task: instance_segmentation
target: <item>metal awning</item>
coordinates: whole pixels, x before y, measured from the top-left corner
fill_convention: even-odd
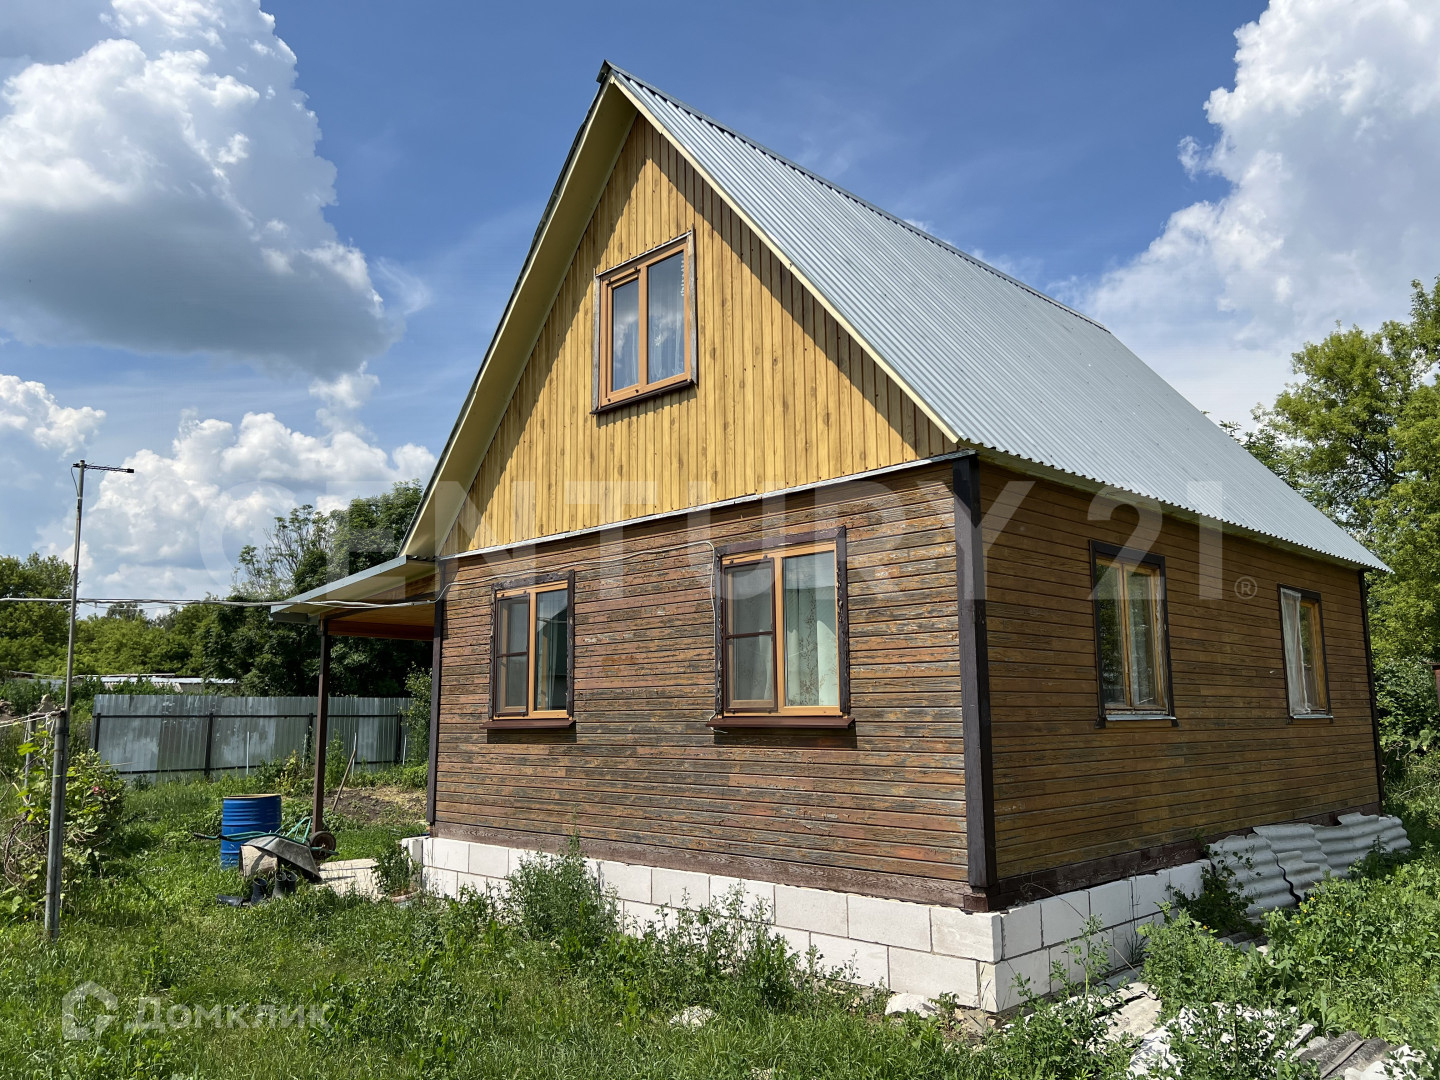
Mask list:
[[[412,556],[401,556],[280,602],[271,608],[271,617],[278,622],[318,625],[323,621],[329,635],[342,636],[430,640],[433,636],[436,589],[436,561]]]

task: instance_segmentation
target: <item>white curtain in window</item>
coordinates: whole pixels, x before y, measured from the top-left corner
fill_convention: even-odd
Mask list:
[[[784,558],[782,571],[784,622],[785,694],[787,706],[839,707],[839,665],[837,624],[835,555],[832,550]]]
[[[1147,707],[1160,708],[1160,678],[1156,633],[1156,624],[1159,607],[1158,576],[1153,572],[1135,569],[1127,572],[1126,594],[1129,607],[1128,617],[1130,660],[1132,676],[1133,706],[1137,708]]]
[[[618,390],[636,385],[639,381],[639,311],[640,285],[638,279],[616,287],[612,294],[611,389]]]
[[[1300,594],[1290,589],[1282,589],[1281,598],[1284,651],[1290,712],[1294,715],[1302,715],[1312,710],[1306,694],[1305,649],[1302,627]]]
[[[648,282],[647,303],[648,316],[647,381],[653,382],[682,374],[685,366],[684,252],[671,256],[650,266],[647,273]]]

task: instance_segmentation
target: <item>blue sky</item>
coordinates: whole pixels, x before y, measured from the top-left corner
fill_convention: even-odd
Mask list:
[[[447,436],[606,58],[898,214],[1100,318],[1201,407],[1236,420],[1285,381],[1288,352],[1333,324],[1404,315],[1409,278],[1440,273],[1440,216],[1421,195],[1437,176],[1438,28],[1430,5],[1306,0],[1237,3],[782,4],[613,6],[269,0],[273,32],[252,0],[86,0],[62,16],[35,0],[18,0],[0,19],[0,76],[11,77],[0,125],[0,209],[0,383],[1,553],[65,548],[69,460],[133,461],[147,480],[106,486],[96,508],[91,595],[195,595],[224,586],[232,553],[294,499],[336,501],[425,468]],[[53,127],[64,152],[35,139]],[[81,116],[90,93],[103,124]]]

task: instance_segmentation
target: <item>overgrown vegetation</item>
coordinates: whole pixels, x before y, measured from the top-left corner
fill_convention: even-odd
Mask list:
[[[862,1077],[866,1078],[1121,1077],[1130,1047],[1104,1038],[1106,1008],[1101,991],[1084,975],[1058,1003],[1032,1001],[1029,1020],[979,1040],[965,1037],[949,1012],[928,1020],[879,1016],[884,995],[856,986],[788,947],[737,894],[626,935],[620,905],[602,891],[578,850],[524,862],[501,895],[469,895],[457,903],[421,897],[403,905],[341,897],[313,887],[249,910],[216,906],[216,894],[241,892],[238,873],[218,868],[215,847],[190,840],[191,833],[213,831],[222,795],[246,788],[234,778],[217,783],[169,784],[130,790],[106,860],[72,881],[63,937],[54,948],[42,943],[32,919],[17,911],[0,928],[0,1067],[5,1076],[88,1077],[252,1076],[281,1070],[286,1076],[701,1077]],[[404,892],[413,873],[394,841],[419,823],[361,826],[340,816],[337,828],[344,856],[381,855],[386,888]],[[117,1020],[93,1038],[66,1041],[59,1030],[63,995],[89,979],[117,996]],[[285,820],[305,810],[302,798],[285,799]],[[232,1008],[249,1021],[244,1028],[224,1020]]]
[[[1345,878],[1324,881],[1297,909],[1271,911],[1262,922],[1268,949],[1242,951],[1219,940],[1223,928],[1201,920],[1198,912],[1244,907],[1234,895],[1228,905],[1216,897],[1175,908],[1164,926],[1149,928],[1144,976],[1158,991],[1169,1014],[1218,1002],[1279,1014],[1293,1008],[1296,1016],[1331,1034],[1349,1030],[1419,1049],[1440,1047],[1440,848],[1435,845],[1437,804],[1436,763],[1429,757],[1414,759],[1411,785],[1392,792],[1388,809],[1406,820],[1415,850],[1404,856],[1370,855]],[[1211,890],[1225,893],[1234,884],[1213,877]]]
[[[1171,892],[1174,906],[1203,928],[1221,935],[1256,932],[1260,928],[1245,914],[1249,903],[1239,894],[1235,869],[1228,861],[1214,860],[1201,871],[1201,891],[1194,896]]]
[[[256,788],[256,778],[135,788],[109,804],[104,853],[72,877],[63,940],[54,949],[41,943],[32,915],[17,907],[0,922],[0,1063],[4,1076],[251,1076],[280,1070],[288,1076],[701,1077],[894,1077],[954,1080],[1124,1077],[1135,1042],[1106,1037],[1111,1001],[1096,976],[1105,950],[1076,945],[1064,989],[1048,1001],[1029,996],[1022,1018],[982,1038],[970,1035],[948,1008],[930,1019],[881,1017],[883,995],[854,986],[791,948],[735,895],[626,935],[622,907],[601,889],[578,849],[525,861],[500,894],[470,895],[455,903],[418,896],[404,905],[341,897],[311,887],[253,909],[219,908],[215,895],[242,892],[238,873],[219,869],[215,846],[191,841],[191,832],[214,833],[223,795]],[[1370,858],[1349,880],[1327,882],[1298,910],[1267,916],[1268,954],[1223,944],[1217,930],[1243,906],[1223,872],[1209,877],[1205,892],[1151,931],[1144,975],[1176,1017],[1170,1063],[1151,1074],[1204,1078],[1304,1076],[1281,1049],[1305,1020],[1331,1032],[1351,1029],[1420,1047],[1437,1045],[1440,1014],[1440,857],[1421,826],[1413,858]],[[338,812],[332,819],[344,857],[378,856],[386,892],[411,891],[414,869],[394,841],[423,827],[414,818],[366,822]],[[60,1037],[61,997],[87,979],[118,995],[118,1020],[93,1040]],[[233,1005],[264,1031],[211,1022]],[[302,790],[283,800],[287,825],[309,810]],[[125,1030],[138,1007],[159,1025]],[[82,788],[94,778],[86,764],[75,775]],[[1432,812],[1407,801],[1405,814]]]
[[[48,732],[40,731],[34,741],[16,748],[19,755],[30,754],[31,768],[14,787],[13,810],[3,821],[5,829],[0,838],[0,916],[15,918],[34,915],[44,898],[50,816],[49,765],[55,742]],[[115,849],[123,805],[124,783],[117,773],[92,752],[85,749],[69,759],[64,825],[63,862],[66,880],[93,877],[101,873]]]

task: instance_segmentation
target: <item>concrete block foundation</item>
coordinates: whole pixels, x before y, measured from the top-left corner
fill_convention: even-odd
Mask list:
[[[697,908],[739,893],[749,914],[760,902],[766,922],[799,953],[814,948],[826,966],[849,965],[857,981],[932,998],[951,993],[963,1004],[999,1012],[1020,1003],[1017,977],[1042,995],[1060,987],[1052,978],[1053,964],[1079,974],[1075,945],[1092,915],[1102,926],[1091,945],[1103,950],[1108,970],[1121,970],[1138,960],[1141,926],[1161,920],[1161,907],[1178,893],[1193,896],[1200,891],[1204,860],[1040,899],[999,912],[975,913],[948,906],[922,904],[628,863],[586,860],[604,888],[618,899],[628,928],[639,930],[664,916],[666,909]],[[1275,841],[1298,849],[1303,841],[1305,858],[1295,858],[1287,848],[1275,852],[1261,831],[1220,842],[1211,849],[1217,858],[1243,860],[1240,881],[1255,911],[1291,904],[1315,886],[1317,848],[1328,849],[1325,873],[1340,874],[1372,848],[1403,850],[1409,842],[1396,819],[1348,815],[1332,836],[1324,826],[1306,826],[1303,837],[1288,830],[1268,830]],[[426,891],[455,898],[467,890],[504,892],[506,878],[532,851],[427,836],[403,842],[420,866]],[[1286,879],[1287,864],[1297,880]]]

